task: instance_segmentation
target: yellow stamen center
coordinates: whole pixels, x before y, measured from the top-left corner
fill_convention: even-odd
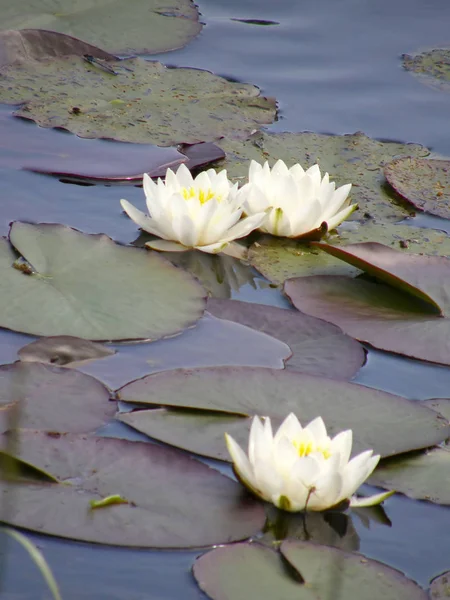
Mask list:
[[[299,441],[293,440],[293,445],[297,450],[300,457],[307,456],[313,452],[317,452],[322,453],[325,459],[330,458],[331,454],[330,450],[327,447],[323,448],[319,446],[315,446],[312,441],[303,441],[305,440]]]
[[[197,190],[193,187],[188,188],[182,188],[181,193],[185,200],[188,200],[194,198],[198,198],[198,199],[202,205],[214,198],[221,200],[211,189],[203,189]]]

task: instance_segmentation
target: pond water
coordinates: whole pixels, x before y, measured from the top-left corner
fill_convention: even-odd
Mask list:
[[[441,154],[450,155],[450,137],[446,128],[450,111],[449,96],[424,85],[401,68],[400,54],[449,43],[450,4],[445,0],[396,0],[318,0],[306,2],[299,0],[205,0],[198,3],[205,25],[201,34],[184,49],[152,57],[170,65],[199,67],[236,80],[258,84],[264,94],[277,97],[280,109],[279,121],[269,127],[269,131],[310,131],[339,134],[361,131],[374,138],[420,143]],[[70,542],[30,534],[30,538],[43,550],[60,585],[64,600],[83,598],[95,600],[193,600],[206,597],[197,589],[189,570],[199,552],[165,552],[124,550]],[[136,205],[142,202],[142,189],[132,186],[83,186],[64,183],[54,178],[0,166],[0,234],[6,234],[11,220],[62,222],[86,232],[106,232],[119,242],[130,243],[137,237],[135,224],[119,212],[119,201],[123,196]],[[450,509],[396,495],[384,503],[388,521],[371,520],[369,528],[356,516],[351,517],[357,540],[357,550],[399,569],[427,589],[430,580],[450,567]],[[417,399],[449,396],[450,369],[369,350],[368,360],[354,381]],[[2,598],[49,598],[36,568],[30,567],[26,552],[9,542]],[[289,308],[289,302],[254,271],[247,283],[225,292],[231,298]],[[13,361],[17,350],[30,339],[10,332],[0,332],[1,363]],[[145,439],[116,423],[101,432],[106,435]],[[408,222],[448,230],[444,220],[421,216]],[[12,107],[0,107],[0,161],[10,151],[2,143],[1,117],[8,119]],[[266,26],[241,22],[233,19],[253,19],[275,22]],[[34,125],[19,120],[15,124],[18,135]],[[217,463],[217,467],[231,475],[229,467]],[[48,135],[63,136],[68,134],[49,130]]]

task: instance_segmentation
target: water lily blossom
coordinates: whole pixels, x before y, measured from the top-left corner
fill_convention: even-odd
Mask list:
[[[196,249],[212,254],[225,250],[229,243],[236,239],[244,237],[261,225],[265,217],[264,210],[242,219],[243,210],[238,193],[237,184],[233,185],[229,182],[225,169],[218,173],[213,168],[203,172],[194,178],[186,166],[182,163],[175,174],[171,169],[167,170],[165,180],[159,179],[156,184],[148,175],[144,174],[143,184],[149,215],[145,214],[126,200],[121,200],[122,208],[135,223],[145,231],[163,239],[146,243],[153,249],[167,251],[182,251],[190,249]]]
[[[373,456],[372,450],[366,451],[349,460],[352,446],[352,430],[347,430],[338,434],[333,438],[328,437],[325,425],[321,417],[315,419],[303,428],[295,415],[291,412],[280,426],[277,432],[273,436],[270,418],[266,417],[263,423],[259,417],[254,417],[251,427],[247,455],[231,436],[225,434],[227,447],[232,459],[235,472],[241,482],[257,496],[281,509],[291,512],[307,510],[320,511],[334,507],[348,500],[351,506],[370,506],[380,503],[395,492],[386,492],[369,497],[359,498],[353,495],[359,487],[370,475],[378,463],[380,455]]]
[[[265,232],[277,236],[295,238],[303,236],[322,227],[327,231],[334,229],[347,218],[357,208],[357,204],[350,204],[348,198],[352,185],[347,184],[335,189],[335,183],[329,181],[328,172],[322,178],[319,166],[316,164],[305,171],[299,163],[289,168],[279,159],[271,169],[266,161],[263,166],[252,159],[249,169],[248,182],[239,190],[239,194],[246,205],[246,214],[251,215],[267,211],[267,217],[260,229]],[[322,224],[326,223],[326,229]]]

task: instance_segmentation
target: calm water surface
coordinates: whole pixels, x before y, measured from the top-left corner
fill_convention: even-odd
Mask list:
[[[205,27],[199,37],[184,49],[156,57],[167,64],[204,68],[231,78],[260,85],[264,94],[278,98],[281,116],[270,131],[312,131],[339,134],[363,131],[371,137],[421,143],[440,153],[450,155],[450,139],[447,126],[450,114],[449,96],[424,85],[402,69],[400,55],[437,45],[449,45],[450,2],[444,0],[316,0],[308,2],[297,0],[206,0],[199,2]],[[46,555],[59,582],[64,600],[84,598],[94,600],[198,600],[204,597],[191,579],[190,568],[198,552],[166,552],[119,550],[31,535]],[[142,190],[136,187],[68,185],[53,178],[0,167],[0,234],[7,234],[8,223],[14,219],[62,222],[87,232],[105,232],[125,244],[137,238],[135,225],[120,213],[118,201],[122,196],[137,204],[142,203]],[[369,529],[356,515],[351,518],[358,550],[401,570],[427,588],[431,578],[450,568],[450,509],[416,501],[397,495],[384,504],[391,525],[371,520]],[[370,351],[367,365],[357,374],[356,381],[416,399],[449,396],[450,369]],[[24,551],[9,542],[3,598],[39,599],[49,597],[36,569],[30,566]],[[287,300],[255,273],[253,281],[229,293],[233,298],[289,308]],[[30,338],[5,332],[0,335],[0,357],[3,362],[13,361],[16,350]],[[101,433],[142,439],[117,423]],[[417,224],[448,230],[447,221],[420,216]],[[267,26],[246,24],[231,19],[256,19],[277,22]],[[18,131],[33,124],[17,122]],[[1,114],[10,113],[10,107],[0,107]],[[219,465],[220,469],[230,473],[228,467]],[[52,135],[66,135],[53,130]]]

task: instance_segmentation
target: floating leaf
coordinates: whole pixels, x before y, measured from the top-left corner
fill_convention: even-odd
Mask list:
[[[240,485],[216,471],[178,451],[146,443],[68,434],[52,438],[44,433],[29,431],[21,433],[20,456],[25,460],[32,460],[38,468],[48,465],[62,484],[14,484],[0,483],[0,501],[4,501],[8,494],[14,493],[14,504],[7,519],[9,524],[43,533],[82,541],[123,546],[166,548],[196,547],[235,541],[248,537],[261,529],[265,518],[263,506],[243,493]],[[90,502],[117,495],[125,498],[129,502],[109,505],[97,510],[90,509]]]
[[[161,441],[222,460],[230,460],[225,448],[224,433],[228,432],[241,445],[248,444],[248,433],[251,420],[247,415],[271,416],[276,427],[290,412],[295,412],[303,425],[321,415],[331,435],[350,428],[353,432],[355,453],[371,448],[377,453],[386,456],[430,446],[445,439],[450,433],[449,423],[436,413],[416,402],[366,387],[341,381],[315,377],[292,371],[244,367],[217,367],[198,369],[182,369],[151,375],[130,383],[118,391],[118,398],[126,402],[145,404],[153,408],[169,407],[173,410],[140,410],[119,415],[119,420]]]
[[[403,65],[406,70],[411,72],[418,77],[418,79],[424,83],[442,90],[450,90],[450,48],[436,48],[428,51],[411,55],[405,54],[402,56],[403,60]]]
[[[247,177],[249,160],[253,159],[259,162],[267,160],[273,163],[280,158],[290,166],[298,162],[305,168],[319,162],[321,170],[329,172],[331,180],[336,181],[336,187],[351,182],[353,185],[350,196],[352,203],[358,203],[360,210],[353,214],[355,218],[367,218],[371,219],[398,220],[408,214],[408,210],[396,204],[383,186],[383,166],[398,156],[414,156],[423,157],[429,155],[429,150],[416,144],[404,144],[388,142],[380,142],[369,138],[362,133],[340,136],[334,136],[311,133],[273,133],[257,132],[244,142],[238,142],[228,139],[219,140],[218,145],[223,148],[227,156],[224,166],[227,170],[230,177],[237,178]]]
[[[343,334],[340,329],[330,324],[295,311],[286,310],[275,307],[253,304],[232,300],[222,300],[209,298],[207,304],[207,311],[220,318],[234,321],[263,332],[284,342],[291,348],[293,354],[286,364],[286,368],[314,375],[346,380],[351,379],[365,362],[365,354],[363,348],[351,338]]]
[[[337,549],[312,543],[296,541],[286,541],[281,544],[281,554],[275,551],[256,544],[240,544],[218,548],[202,556],[194,563],[193,572],[199,586],[212,600],[246,600],[253,597],[262,600],[277,598],[288,600],[371,600],[375,597],[390,600],[426,600],[426,593],[415,583],[407,578],[401,573],[376,561],[372,561],[357,553],[347,553]]]
[[[151,62],[138,58],[107,63],[116,72],[115,76],[88,63],[78,56],[43,61],[32,65],[17,65],[1,69],[0,88],[0,102],[16,104],[25,103],[14,115],[34,120],[43,127],[56,127],[66,129],[82,137],[93,138],[108,138],[128,142],[150,143],[162,146],[214,140],[224,136],[245,138],[251,131],[263,124],[273,123],[276,113],[276,101],[260,96],[258,88],[252,85],[230,82],[207,71],[185,68],[167,68],[159,62]]]
[[[430,600],[448,600],[450,597],[450,571],[448,571],[433,579],[430,586],[429,592],[429,596]]]
[[[385,166],[384,171],[387,180],[396,192],[418,209],[445,218],[450,218],[450,161],[444,160],[423,159],[409,157],[394,160]]]
[[[202,315],[204,302],[202,288],[187,274],[176,268],[155,253],[118,245],[105,235],[86,235],[62,225],[48,224],[33,225],[19,222],[12,224],[10,235],[11,247],[5,239],[0,239],[0,326],[37,335],[69,335],[95,340],[143,338],[157,338],[175,333],[194,323]],[[16,250],[26,261],[17,262]]]
[[[21,348],[18,353],[20,360],[24,362],[38,362],[62,366],[69,365],[73,367],[85,362],[99,359],[114,355],[116,351],[111,349],[106,346],[87,340],[71,336],[52,336],[39,339]]]
[[[450,487],[449,483],[450,463],[450,446],[443,446],[431,449],[424,453],[416,453],[402,457],[397,457],[383,461],[369,479],[369,483],[387,489],[391,489],[404,494],[412,498],[426,500],[437,504],[450,505]]]
[[[20,428],[38,429],[61,433],[66,432],[81,433],[95,431],[113,416],[116,410],[116,403],[110,401],[110,393],[98,380],[77,371],[34,363],[17,363],[10,365],[0,365],[0,406],[18,402],[18,419]]]
[[[442,415],[450,422],[450,398],[434,398],[432,399],[424,400],[422,403],[428,407],[431,408]]]
[[[116,0],[97,2],[93,0],[83,0],[75,4],[70,0],[61,0],[53,1],[50,7],[39,0],[24,0],[18,5],[11,4],[6,0],[0,0],[0,9],[2,16],[2,27],[12,29],[25,29],[35,27],[74,36],[118,54],[151,53],[158,53],[182,47],[198,34],[201,29],[198,11],[191,0],[130,0],[125,4]],[[42,37],[26,37],[26,41],[33,45],[41,43]]]

